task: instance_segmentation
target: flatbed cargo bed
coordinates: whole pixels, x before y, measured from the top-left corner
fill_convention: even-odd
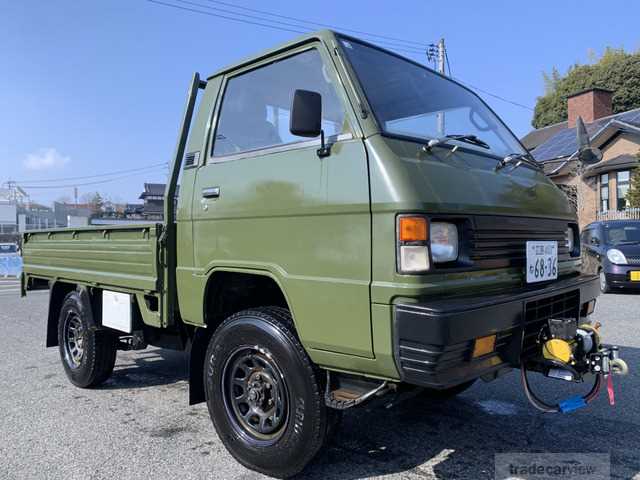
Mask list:
[[[149,294],[158,292],[161,288],[161,255],[160,238],[163,231],[163,224],[143,224],[139,225],[115,225],[95,227],[66,228],[25,233],[23,249],[25,285],[32,279],[66,281],[73,283]]]

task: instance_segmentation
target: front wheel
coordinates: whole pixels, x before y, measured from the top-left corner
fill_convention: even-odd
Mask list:
[[[224,321],[212,336],[205,359],[205,393],[211,418],[221,440],[232,455],[246,467],[274,477],[285,478],[297,474],[308,464],[324,444],[331,423],[324,402],[320,378],[294,332],[290,314],[284,309],[271,307],[248,310],[235,314]]]
[[[600,270],[599,274],[600,288],[600,289],[602,293],[607,293],[611,292],[611,287],[608,281],[605,273],[604,270]]]
[[[94,387],[104,382],[110,377],[115,364],[117,349],[117,337],[110,331],[93,328],[89,321],[89,313],[79,293],[73,290],[65,298],[60,313],[58,324],[58,341],[60,355],[65,372],[70,381],[76,386],[83,388]]]

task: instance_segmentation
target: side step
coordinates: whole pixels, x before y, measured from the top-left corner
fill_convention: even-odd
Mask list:
[[[394,385],[389,385],[387,381],[383,381],[381,384],[377,385],[370,380],[343,374],[334,379],[335,387],[333,389],[331,375],[327,369],[325,397],[325,403],[328,407],[339,410],[344,410],[358,405],[375,396],[380,396],[393,389]]]

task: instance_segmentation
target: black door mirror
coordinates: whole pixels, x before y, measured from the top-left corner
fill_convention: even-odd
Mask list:
[[[319,136],[321,132],[322,107],[321,96],[319,93],[311,91],[299,89],[295,91],[291,110],[290,125],[290,131],[293,135],[313,138]]]
[[[317,152],[318,156],[323,157],[330,155],[330,147],[326,147],[324,135],[321,124],[322,120],[322,100],[321,95],[317,92],[298,89],[295,90],[291,109],[290,124],[290,131],[293,135],[314,138],[320,135],[321,139],[321,147]]]

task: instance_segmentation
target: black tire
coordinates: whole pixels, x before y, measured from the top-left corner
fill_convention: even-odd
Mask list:
[[[275,307],[265,307],[242,311],[226,319],[217,329],[210,340],[205,359],[204,379],[206,400],[212,421],[220,438],[233,457],[247,468],[278,478],[287,478],[300,473],[324,445],[330,428],[337,423],[329,414],[324,402],[323,381],[319,371],[313,365],[295,334],[291,317],[287,310]]]
[[[445,401],[450,399],[456,396],[465,391],[469,388],[474,384],[476,380],[473,380],[460,384],[450,388],[440,390],[438,389],[425,388],[420,394],[420,396],[426,399],[430,400],[441,401]]]
[[[605,293],[609,293],[613,290],[612,289],[607,279],[605,272],[601,269],[599,272],[599,279],[600,289],[603,294]]]
[[[89,320],[91,314],[87,310],[79,292],[73,290],[65,298],[60,312],[58,324],[58,337],[60,357],[66,374],[72,384],[78,387],[85,388],[98,386],[108,379],[112,373],[115,364],[117,349],[117,336],[109,331],[92,328]]]

